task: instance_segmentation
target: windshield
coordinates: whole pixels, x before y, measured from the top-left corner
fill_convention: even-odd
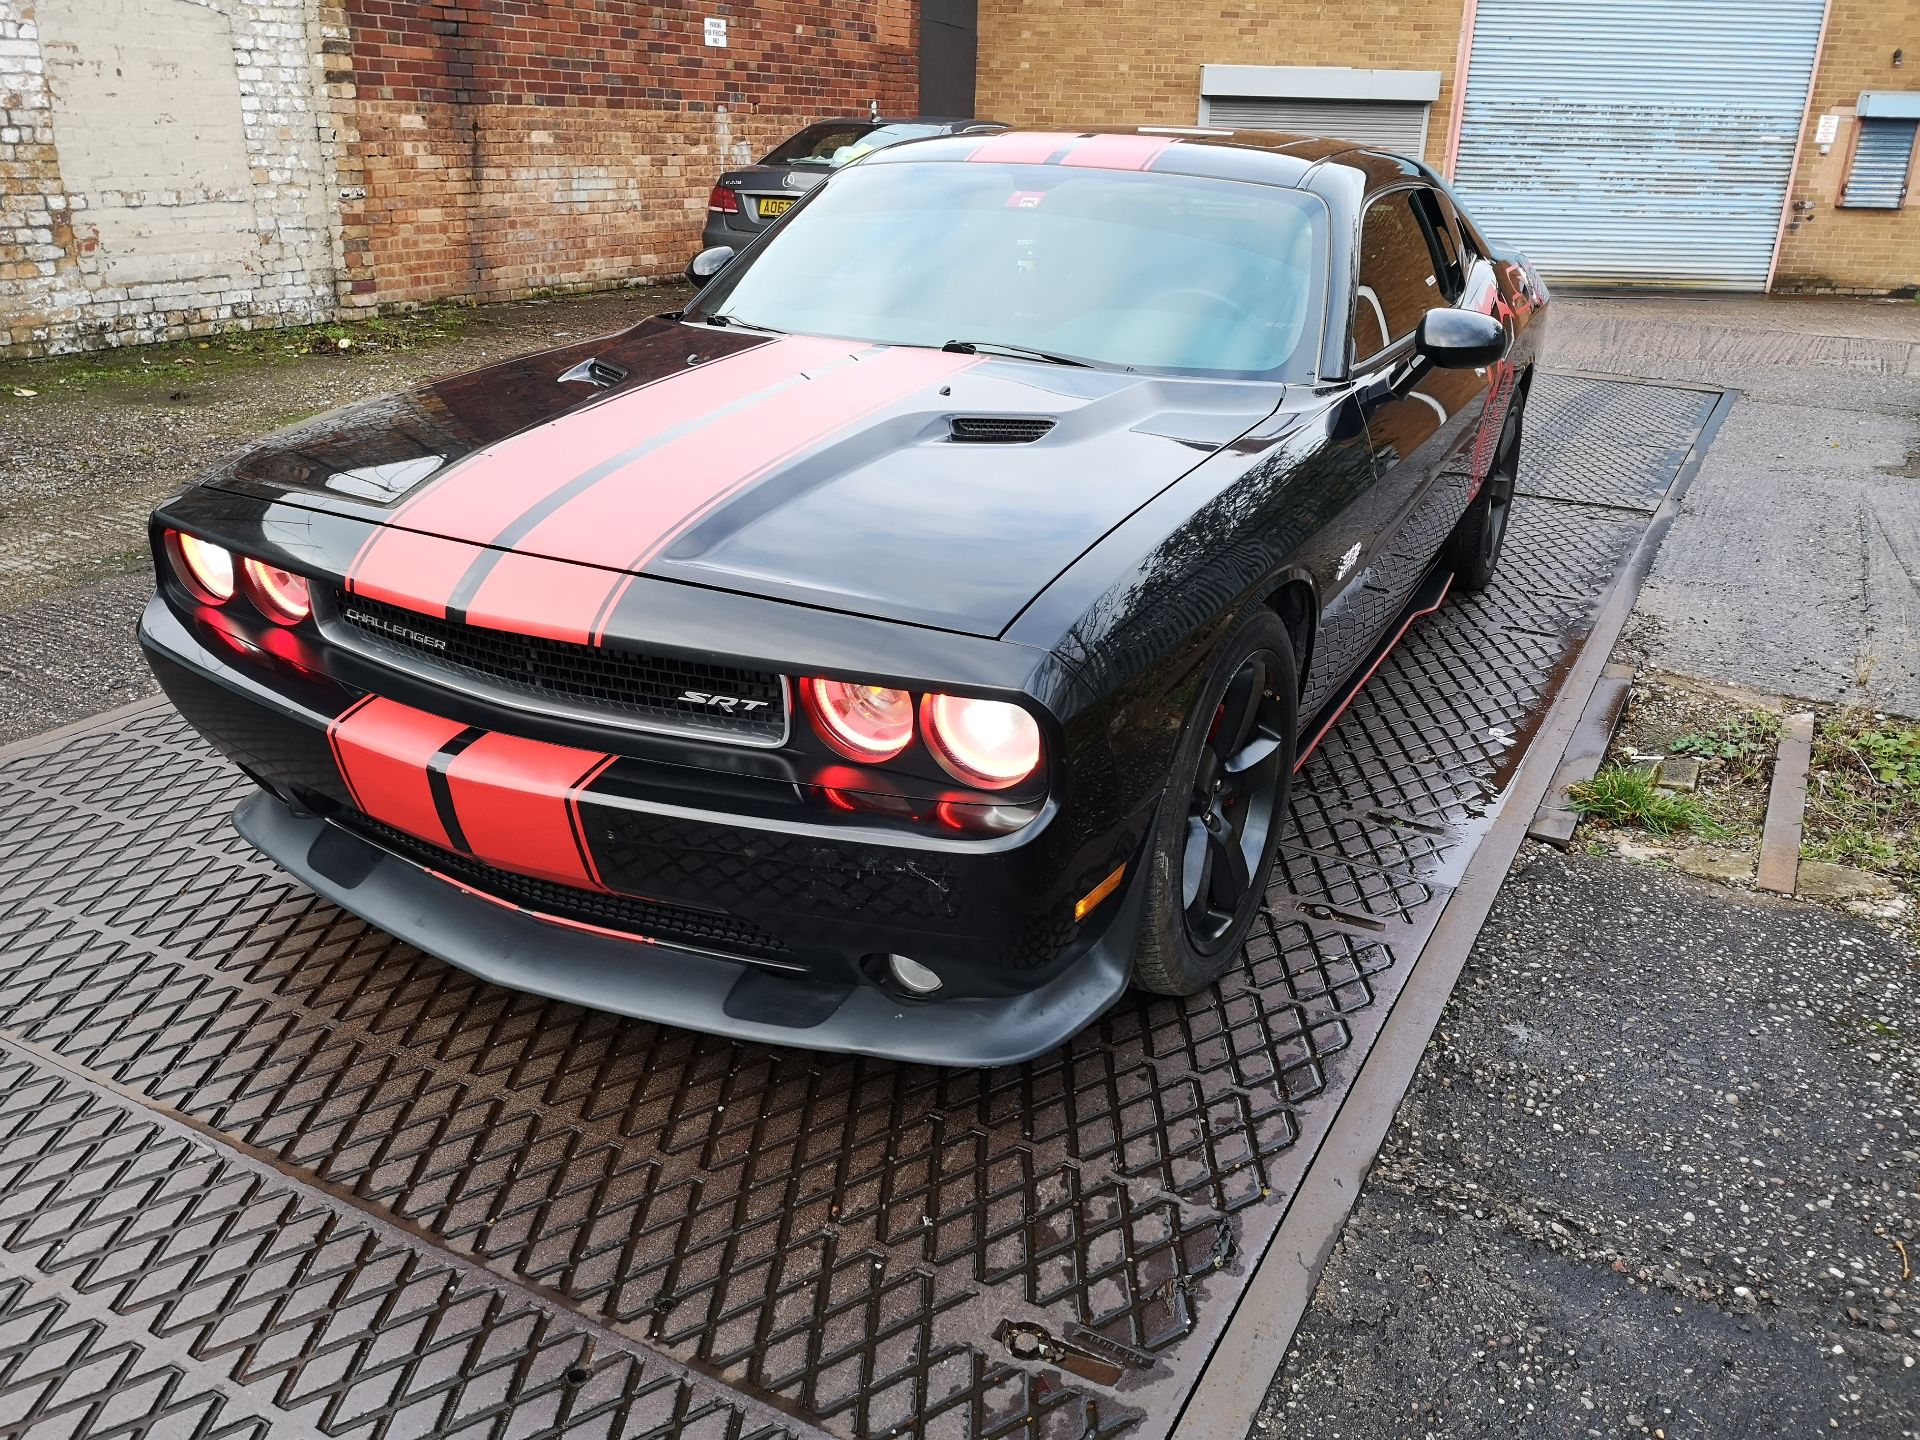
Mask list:
[[[807,166],[837,168],[867,153],[904,140],[920,138],[940,133],[943,128],[937,125],[889,124],[850,121],[817,123],[802,130],[763,157],[760,164],[778,166]]]
[[[886,343],[937,346],[956,340],[1031,348],[1114,367],[1173,373],[1293,380],[1312,379],[1324,301],[1327,212],[1316,196],[1259,184],[1071,167],[929,162],[855,166],[821,187],[687,309],[688,319],[722,316],[748,326]]]

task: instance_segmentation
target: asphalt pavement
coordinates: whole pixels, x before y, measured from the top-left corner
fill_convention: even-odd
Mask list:
[[[1653,1435],[1711,1440],[1920,1434],[1920,1089],[1920,960],[1870,921],[1792,901],[1761,901],[1648,867],[1531,847],[1507,881],[1253,1432],[1316,1440],[1449,1436],[1554,1437]]]

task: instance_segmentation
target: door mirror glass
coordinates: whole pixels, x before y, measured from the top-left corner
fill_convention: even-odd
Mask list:
[[[697,286],[703,286],[711,280],[734,258],[735,252],[732,246],[716,246],[702,250],[690,262],[685,271],[687,281]]]
[[[1504,358],[1507,348],[1507,334],[1501,322],[1492,316],[1469,310],[1444,307],[1428,310],[1420,321],[1416,341],[1417,352],[1439,368],[1468,369],[1489,366]]]

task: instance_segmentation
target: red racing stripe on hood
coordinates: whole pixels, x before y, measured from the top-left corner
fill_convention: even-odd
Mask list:
[[[894,405],[977,362],[974,357],[918,348],[892,347],[825,371],[803,383],[775,391],[731,417],[726,425],[697,429],[648,451],[569,500],[522,536],[513,547],[522,556],[545,556],[603,569],[599,588],[568,585],[565,594],[532,595],[526,588],[540,583],[541,571],[503,556],[482,581],[467,608],[469,616],[540,613],[545,633],[569,637],[598,633],[600,622],[638,569],[718,505],[779,465],[867,416]]]
[[[419,595],[425,588],[416,569],[421,548],[403,538],[411,531],[488,546],[525,514],[587,472],[687,425],[698,427],[705,419],[820,366],[844,359],[864,346],[805,337],[783,337],[722,357],[556,419],[498,443],[453,466],[399,506],[387,525],[371,535],[348,571],[348,590],[380,597],[399,590]],[[458,574],[448,578],[434,613],[442,613]]]

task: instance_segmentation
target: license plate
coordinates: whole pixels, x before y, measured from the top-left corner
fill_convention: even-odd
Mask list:
[[[757,212],[760,218],[766,219],[780,216],[795,203],[794,198],[784,197],[761,197],[757,203]]]

